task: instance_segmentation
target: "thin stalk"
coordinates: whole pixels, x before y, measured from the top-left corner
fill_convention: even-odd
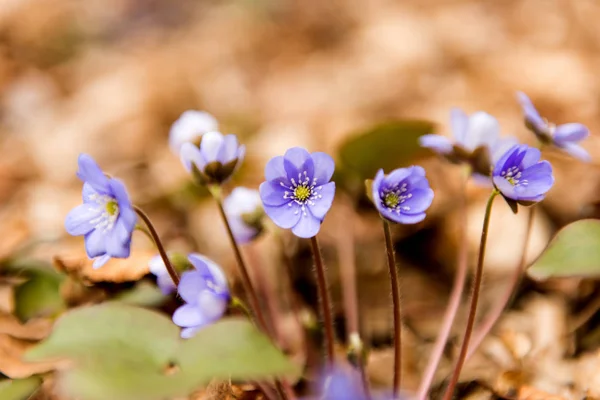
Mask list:
[[[394,322],[394,367],[393,390],[393,397],[397,398],[401,384],[401,359],[402,355],[401,340],[401,334],[402,322],[400,298],[400,289],[398,272],[396,264],[390,225],[387,220],[382,219],[384,232],[387,257],[391,284],[393,306]]]
[[[479,296],[483,273],[483,264],[485,256],[485,251],[493,202],[495,198],[499,193],[495,188],[488,200],[485,211],[484,219],[481,237],[479,253],[476,271],[472,291],[471,303],[465,332],[458,359],[450,380],[449,384],[444,395],[443,400],[451,400],[456,385],[466,358],[470,337],[472,333],[476,314]]]
[[[235,255],[245,292],[248,296],[250,301],[251,307],[257,320],[259,326],[264,332],[268,332],[266,321],[261,309],[259,301],[251,280],[246,264],[242,255],[238,244],[234,236],[229,222],[223,206],[221,192],[219,187],[210,187],[209,190],[217,204],[219,212],[222,218]]]
[[[148,216],[147,216],[143,210],[136,206],[133,206],[134,210],[140,217],[144,222],[147,227],[150,234],[158,250],[160,255],[171,278],[176,286],[178,286],[180,280],[178,275],[175,269],[171,263],[168,257],[164,247],[157,232]]]
[[[467,202],[466,185],[469,175],[467,174],[462,181],[459,207],[461,232],[460,245],[457,255],[457,265],[456,272],[448,304],[443,319],[440,331],[435,343],[418,390],[418,400],[425,400],[432,384],[437,368],[441,360],[447,342],[451,332],[452,325],[455,319],[460,303],[466,281],[468,266],[468,249],[467,220]]]
[[[526,229],[525,239],[523,242],[519,263],[512,276],[508,286],[503,295],[488,314],[486,318],[480,324],[473,337],[466,356],[467,361],[475,352],[492,329],[502,314],[507,305],[513,297],[515,290],[520,282],[525,270],[526,264],[527,249],[532,230],[535,208],[530,208]]]
[[[332,308],[325,268],[317,238],[315,236],[310,239],[311,247],[315,264],[315,272],[319,295],[319,301],[321,308],[321,314],[323,321],[325,333],[327,361],[329,369],[333,367],[335,355],[334,352],[334,331],[332,315]]]

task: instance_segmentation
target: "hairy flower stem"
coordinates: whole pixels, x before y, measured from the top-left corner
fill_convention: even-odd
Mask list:
[[[209,190],[216,202],[228,234],[240,272],[244,289],[249,298],[251,306],[260,328],[263,332],[268,332],[265,318],[260,307],[257,295],[255,291],[245,262],[243,258],[238,244],[234,236],[223,206],[221,191],[220,187],[216,186],[210,186]]]
[[[147,227],[150,234],[158,250],[160,255],[171,278],[176,286],[178,286],[180,280],[178,275],[175,269],[171,263],[168,257],[164,247],[157,232],[148,216],[147,216],[143,210],[136,206],[133,206],[134,210],[140,217],[144,222]]]
[[[459,207],[461,232],[460,245],[457,255],[457,263],[456,272],[448,304],[442,321],[441,328],[435,343],[418,390],[418,400],[425,400],[432,384],[437,368],[441,359],[452,328],[460,303],[466,281],[468,266],[468,246],[467,223],[467,203],[466,184],[469,177],[470,171],[466,170],[466,175],[462,180],[461,189],[461,193],[458,197],[460,202]]]
[[[319,295],[319,301],[321,308],[321,314],[323,321],[325,333],[325,339],[328,368],[329,369],[333,367],[335,355],[334,352],[334,331],[331,302],[325,268],[317,238],[315,236],[310,239],[311,247],[315,264],[315,272]]]
[[[532,230],[535,209],[533,206],[529,211],[528,219],[526,229],[525,239],[522,245],[520,261],[511,278],[511,280],[503,295],[487,315],[486,319],[483,320],[474,334],[466,356],[466,361],[473,355],[484,339],[492,329],[502,314],[507,305],[511,300],[518,285],[523,275],[526,265],[526,261],[527,249]]]
[[[449,383],[443,398],[443,400],[451,400],[456,385],[466,358],[470,337],[472,333],[474,325],[483,273],[483,264],[485,256],[485,251],[493,202],[495,198],[499,193],[495,188],[488,200],[485,211],[478,259],[472,290],[472,297],[464,336],[459,355]]]
[[[401,334],[402,322],[400,298],[400,289],[398,272],[396,264],[390,225],[387,220],[382,219],[384,232],[389,271],[391,284],[394,321],[394,367],[393,390],[393,397],[397,399],[401,384],[401,359],[402,355],[401,342]]]

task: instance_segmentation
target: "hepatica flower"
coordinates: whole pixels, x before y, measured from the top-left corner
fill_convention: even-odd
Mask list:
[[[259,192],[254,190],[243,187],[238,187],[233,190],[229,196],[224,199],[223,206],[229,223],[236,241],[241,244],[247,243],[254,239],[262,230],[262,220],[264,212]]]
[[[515,201],[520,204],[525,205],[530,205],[536,202],[543,200],[547,191],[552,187],[554,180],[551,164],[547,161],[540,161],[541,154],[539,150],[525,145],[516,145],[504,154],[496,164],[493,171],[493,181],[495,186],[505,198]]]
[[[178,308],[173,315],[173,322],[177,325],[184,328],[181,333],[181,337],[186,338],[192,337],[201,328],[218,320],[225,312],[230,299],[230,293],[226,278],[220,267],[208,258],[198,254],[193,253],[188,256],[189,261],[195,269],[182,274],[178,289],[179,294],[186,304]]]
[[[245,146],[239,145],[236,135],[223,135],[215,130],[202,135],[199,147],[191,143],[185,143],[181,146],[180,155],[181,160],[185,168],[191,173],[203,184],[219,184],[227,180],[239,166],[244,158],[245,150]]]
[[[105,264],[111,257],[120,258],[125,258],[129,257],[132,233],[136,225],[137,217],[123,183],[116,179],[108,178],[89,155],[81,154],[78,160],[79,168],[77,175],[84,183],[82,192],[83,204],[76,207],[66,216],[65,227],[68,233],[75,236],[84,235],[87,254],[90,258],[95,258],[93,267],[98,268]]]
[[[205,133],[218,130],[218,121],[210,114],[203,111],[189,110],[182,113],[180,117],[172,124],[169,134],[169,144],[173,152],[177,155],[179,155],[181,147],[184,143],[192,143],[198,145],[200,142],[201,136]]]
[[[451,110],[450,120],[454,141],[444,136],[435,134],[422,135],[419,139],[421,146],[428,148],[445,157],[453,163],[465,163],[471,165],[474,173],[489,177],[494,162],[512,145],[516,142],[514,138],[501,138],[499,125],[496,119],[488,113],[480,111],[468,116],[461,109],[455,108]]]
[[[526,125],[538,138],[543,144],[552,144],[573,156],[583,161],[590,161],[590,156],[578,143],[584,139],[589,135],[589,131],[587,127],[579,123],[567,123],[558,126],[541,117],[537,110],[527,95],[522,92],[516,92],[523,111]]]
[[[423,168],[416,166],[397,169],[385,176],[383,170],[379,170],[371,186],[371,196],[376,208],[383,217],[394,222],[404,224],[413,224],[422,221],[426,216],[425,212],[431,204],[434,196],[434,192],[430,187]]]
[[[296,236],[303,238],[309,238],[316,235],[325,216],[332,204],[335,192],[335,183],[330,181],[335,167],[333,159],[327,154],[320,152],[309,153],[303,148],[296,147],[288,150],[285,155],[272,158],[267,164],[265,170],[266,181],[261,184],[259,190],[265,211],[275,224],[284,229],[291,229]]]
[[[158,286],[163,294],[167,295],[175,291],[176,287],[169,273],[161,256],[157,255],[152,257],[148,263],[150,273],[156,276]],[[192,266],[183,254],[168,252],[167,254],[172,265],[176,271],[181,272],[191,268]]]

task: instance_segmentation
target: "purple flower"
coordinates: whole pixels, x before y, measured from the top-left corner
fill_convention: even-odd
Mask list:
[[[520,204],[525,205],[530,205],[536,202],[543,200],[547,191],[552,187],[554,181],[551,164],[547,161],[540,161],[541,154],[539,150],[525,145],[515,145],[501,157],[494,167],[493,174],[493,181],[495,186],[505,198],[515,201]]]
[[[303,238],[309,238],[316,235],[325,216],[332,204],[335,192],[335,183],[330,181],[335,167],[333,159],[327,154],[320,152],[309,153],[303,148],[295,147],[288,150],[285,155],[272,158],[267,164],[265,170],[266,181],[261,184],[259,190],[266,214],[272,219],[275,224],[284,229],[291,229],[296,236]]]
[[[111,257],[120,258],[129,258],[132,234],[136,224],[137,216],[132,206],[124,184],[119,180],[107,177],[92,158],[88,155],[82,154],[78,158],[79,169],[76,175],[84,182],[82,194],[84,203],[71,210],[65,219],[65,227],[68,233],[75,236],[85,235],[85,245],[88,257],[95,258],[93,267],[98,268],[105,264]]]
[[[230,298],[230,293],[226,278],[220,267],[208,258],[198,254],[192,253],[187,258],[196,270],[183,272],[178,288],[179,294],[186,304],[178,308],[173,315],[173,322],[177,325],[184,328],[181,333],[181,337],[190,338],[201,328],[218,320],[226,311]]]
[[[489,177],[493,164],[504,152],[508,148],[517,142],[514,138],[501,138],[499,124],[495,118],[487,113],[480,111],[468,116],[461,109],[455,108],[451,110],[450,119],[452,132],[454,136],[454,142],[445,136],[434,134],[423,135],[419,139],[421,146],[428,148],[456,163],[466,163],[472,166],[473,172],[484,177]]]
[[[177,155],[179,155],[181,147],[184,143],[189,143],[199,144],[202,135],[208,132],[218,130],[218,121],[210,114],[203,111],[188,110],[182,113],[180,117],[172,124],[169,134],[169,144],[173,152]]]
[[[434,196],[434,192],[430,187],[423,168],[417,166],[413,166],[408,168],[401,168],[393,171],[388,175],[384,175],[383,169],[378,171],[371,187],[371,196],[377,210],[384,218],[397,223],[406,224],[413,224],[422,221],[426,216],[425,212],[431,204]]]
[[[152,274],[156,276],[157,280],[157,284],[163,294],[167,295],[175,291],[176,287],[173,281],[168,272],[164,262],[160,255],[155,255],[157,256],[152,257],[148,263],[149,269]],[[172,254],[168,253],[170,259]]]
[[[589,131],[587,127],[579,123],[569,123],[558,125],[549,122],[544,118],[542,118],[527,95],[522,92],[517,92],[517,96],[523,110],[526,125],[538,138],[543,144],[552,144],[568,153],[574,157],[587,162],[591,159],[587,151],[577,144],[589,135]]]
[[[243,187],[237,187],[231,193],[223,202],[223,206],[236,241],[241,244],[247,243],[254,239],[262,230],[262,219],[264,212],[259,192],[254,190]]]
[[[180,157],[184,167],[198,179],[203,184],[219,184],[227,180],[241,164],[245,153],[245,146],[239,145],[236,135],[224,135],[215,131],[203,134],[199,147],[189,142],[182,145],[180,151]]]
[[[360,377],[356,371],[349,369],[342,369],[341,367],[337,367],[324,379],[322,399],[333,400],[368,400],[360,381]]]

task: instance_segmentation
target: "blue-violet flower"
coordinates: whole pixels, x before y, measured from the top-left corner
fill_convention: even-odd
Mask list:
[[[180,117],[172,124],[169,134],[169,144],[172,151],[178,156],[182,145],[189,142],[194,144],[199,145],[202,135],[208,132],[218,130],[218,122],[215,117],[208,113],[203,111],[189,110],[182,113]]]
[[[220,267],[210,259],[199,254],[192,253],[187,258],[195,269],[182,274],[178,289],[179,294],[186,304],[178,308],[173,315],[173,322],[177,325],[184,328],[181,333],[181,337],[186,338],[192,337],[201,328],[218,320],[226,311],[230,298],[230,292],[226,278]]]
[[[584,161],[590,161],[590,156],[578,143],[584,139],[589,135],[589,131],[587,127],[580,123],[565,123],[558,126],[541,117],[537,110],[527,95],[522,92],[517,92],[518,99],[523,110],[526,126],[537,136],[541,143],[546,144],[552,144],[568,153],[574,157]]]
[[[263,227],[262,220],[264,213],[259,191],[243,187],[237,187],[224,199],[223,206],[235,239],[238,243],[243,244],[248,243],[261,233]]]
[[[285,155],[272,158],[265,167],[266,182],[261,183],[259,190],[266,214],[272,219],[275,224],[284,229],[291,229],[296,236],[303,238],[309,238],[316,235],[325,216],[332,204],[335,192],[335,182],[330,182],[335,166],[333,159],[325,153],[319,152],[309,153],[304,148],[295,147],[288,150]]]
[[[70,211],[65,220],[65,227],[68,233],[75,236],[84,235],[87,256],[94,259],[93,267],[98,268],[105,264],[111,257],[120,258],[129,258],[132,234],[136,224],[137,218],[124,185],[120,180],[107,177],[90,155],[81,154],[78,160],[79,168],[77,175],[84,183],[82,193],[83,203]]]
[[[552,186],[554,181],[551,164],[547,161],[540,161],[541,154],[540,150],[524,145],[515,145],[504,154],[496,164],[493,171],[493,181],[495,186],[505,198],[515,201],[520,204],[525,205],[530,205],[543,199]]]
[[[385,218],[393,222],[404,224],[413,224],[422,221],[426,216],[425,212],[429,207],[433,201],[434,193],[430,187],[423,168],[418,166],[414,166],[407,168],[400,168],[393,171],[388,175],[384,175],[384,171],[381,169],[377,172],[376,176],[371,185],[371,196],[375,206],[379,213]]]
[[[219,184],[227,180],[235,171],[240,166],[245,154],[245,145],[239,145],[236,135],[223,135],[219,132],[213,131],[202,135],[199,147],[189,142],[182,145],[180,151],[180,157],[185,168],[197,178],[201,184]]]
[[[169,273],[161,256],[158,254],[151,258],[148,263],[150,273],[156,276],[158,286],[163,294],[167,295],[175,291],[176,287]],[[187,257],[183,254],[169,251],[167,254],[172,265],[177,272],[182,272],[187,270],[193,268]]]

